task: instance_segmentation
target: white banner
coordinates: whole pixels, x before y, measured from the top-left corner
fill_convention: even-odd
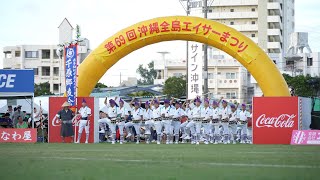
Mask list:
[[[189,42],[189,50],[188,69],[188,99],[193,99],[197,96],[201,96],[202,94],[202,85],[203,87],[202,72],[203,61],[202,54],[202,45],[201,43],[193,42]]]

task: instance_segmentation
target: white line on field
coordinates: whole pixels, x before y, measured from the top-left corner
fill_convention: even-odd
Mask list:
[[[315,154],[320,152],[320,151],[296,151],[298,152],[292,151],[281,152],[265,151],[243,151],[237,150],[239,151],[235,152],[231,150],[226,150],[223,152],[230,152],[238,154],[277,154],[298,154],[296,155],[302,154],[304,154],[317,155]],[[78,149],[51,149],[50,152],[105,152],[114,151],[114,149],[90,149],[86,150]],[[143,150],[139,149],[140,152],[163,151],[162,149],[152,149],[154,150],[148,149]],[[129,151],[125,149],[119,150],[117,149],[118,153],[120,151],[127,152]],[[20,149],[17,153],[21,152]],[[215,152],[218,153],[220,152]],[[25,153],[24,151],[23,153]]]
[[[285,165],[269,164],[252,164],[236,163],[200,163],[203,164],[217,166],[232,166],[249,167],[263,167],[280,168],[299,168],[316,169],[320,169],[320,167],[318,166],[299,165]]]
[[[256,164],[236,163],[220,163],[210,162],[212,163],[204,162],[200,162],[196,163],[192,162],[195,164],[199,164],[217,166],[228,166],[247,167],[256,167],[283,168],[293,168],[312,169],[320,169],[320,166],[299,165],[290,165],[270,164]],[[105,161],[122,162],[132,162],[161,163],[179,163],[176,161],[159,161],[153,160],[133,159],[124,159],[104,158],[86,158],[68,157],[39,157],[37,158],[46,159],[53,159],[72,160],[79,160],[92,161],[101,160]]]

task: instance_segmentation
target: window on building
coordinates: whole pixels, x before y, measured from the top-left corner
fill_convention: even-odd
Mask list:
[[[53,84],[53,91],[59,91],[59,84]]]
[[[251,34],[251,37],[255,37],[255,34]]]
[[[56,52],[58,50],[54,49],[53,52],[53,58],[55,59],[59,59],[59,57]]]
[[[226,73],[226,79],[236,79],[236,73]]]
[[[234,25],[234,22],[232,21],[231,20],[230,25]]]
[[[208,73],[208,79],[214,79],[214,74],[212,73]]]
[[[50,50],[45,49],[43,50],[42,51],[42,59],[50,59]]]
[[[221,72],[217,72],[217,75],[221,75]]]
[[[226,94],[226,98],[229,99],[237,99],[236,93],[234,92],[227,92]]]
[[[34,75],[38,75],[39,74],[38,69],[39,68],[33,68],[34,72]]]
[[[11,51],[7,51],[9,52],[4,52],[5,58],[9,59],[12,58],[12,55]]]
[[[173,73],[173,76],[176,77],[181,77],[182,75],[182,73]]]
[[[313,66],[313,58],[311,57],[307,57],[307,66]]]
[[[230,9],[230,12],[234,12],[234,9]]]
[[[252,12],[256,12],[254,11],[257,9],[253,8],[251,10]]]
[[[251,24],[255,24],[256,22],[255,21],[251,21]]]
[[[42,68],[42,76],[50,76],[50,67],[45,66],[43,67]]]
[[[25,58],[38,58],[38,51],[25,51]]]
[[[15,51],[15,57],[20,57],[21,56],[21,52],[19,51]]]
[[[211,9],[209,9],[208,12],[211,13],[214,11]]]
[[[59,67],[55,67],[54,66],[53,71],[54,76],[59,76]]]

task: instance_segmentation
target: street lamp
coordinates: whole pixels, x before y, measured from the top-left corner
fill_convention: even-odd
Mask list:
[[[62,69],[61,64],[62,66],[62,62],[63,52],[64,51],[63,47],[60,46],[56,51],[56,53],[59,58],[59,81],[60,79],[59,87],[59,95],[61,95],[62,90],[61,85],[62,87],[62,83],[60,82],[62,82],[61,78],[62,79],[61,77],[62,73],[61,74]]]

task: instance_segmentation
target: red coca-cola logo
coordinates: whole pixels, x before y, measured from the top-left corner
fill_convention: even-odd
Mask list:
[[[81,119],[81,115],[76,115],[72,120],[73,127],[74,125],[79,126],[80,121],[79,120]],[[52,122],[52,126],[61,126],[61,121],[58,119],[60,118],[54,117],[51,122]]]
[[[277,117],[266,117],[266,114],[262,114],[257,118],[256,123],[255,122],[256,127],[261,128],[265,127],[272,128],[292,128],[294,125],[294,118],[297,116],[294,114],[282,114]]]

